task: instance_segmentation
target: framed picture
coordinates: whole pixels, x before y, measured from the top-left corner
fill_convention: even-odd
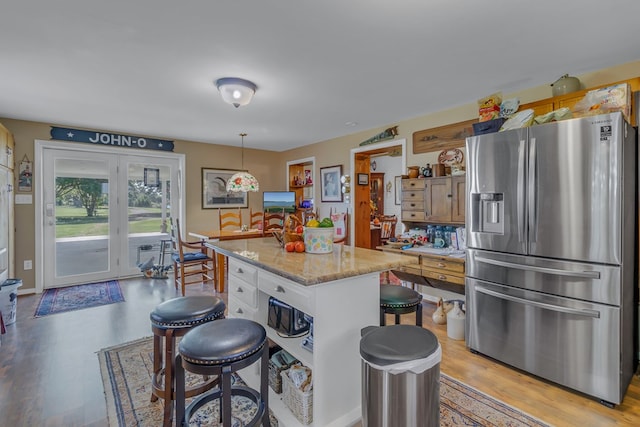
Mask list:
[[[241,192],[227,192],[226,188],[227,182],[237,171],[235,170],[202,168],[202,209],[227,208],[248,208],[248,202],[247,193]]]
[[[368,185],[369,183],[369,175],[365,173],[358,173],[357,176],[357,183],[360,185]]]
[[[18,191],[21,192],[32,192],[32,163],[25,155],[22,160],[19,166]]]
[[[395,197],[395,205],[400,205],[401,203],[402,190],[401,185],[402,187],[401,180],[401,176],[396,176],[394,177]]]
[[[343,201],[341,189],[340,180],[342,173],[342,165],[320,168],[321,190],[321,202],[341,202]]]
[[[144,168],[144,182],[145,186],[150,187],[160,187],[160,170],[155,168]]]

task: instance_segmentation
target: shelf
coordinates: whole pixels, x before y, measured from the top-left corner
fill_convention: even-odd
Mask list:
[[[313,353],[307,350],[301,346],[302,340],[308,336],[306,335],[302,337],[292,338],[281,337],[273,328],[267,327],[266,329],[268,338],[277,344],[307,367],[311,368],[313,371]]]
[[[290,183],[290,188],[300,188],[311,187],[315,184],[296,185],[292,184],[291,184]]]

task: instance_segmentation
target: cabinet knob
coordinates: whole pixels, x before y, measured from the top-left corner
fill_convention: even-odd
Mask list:
[[[243,293],[244,292],[242,288],[241,287],[237,287],[236,290],[236,292],[241,293]]]
[[[413,207],[417,206],[416,205],[412,203],[410,206]]]
[[[448,278],[444,275],[439,275],[438,279],[439,278],[441,280],[445,280]]]
[[[276,286],[275,289],[275,291],[281,293],[285,293],[285,289],[284,288],[280,286]]]
[[[242,269],[238,267],[235,271],[237,272],[235,273],[243,273],[243,270]]]
[[[239,308],[234,311],[238,314],[242,314],[243,312],[244,311],[240,308]]]

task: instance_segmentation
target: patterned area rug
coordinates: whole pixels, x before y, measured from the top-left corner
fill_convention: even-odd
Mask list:
[[[98,354],[107,404],[109,423],[110,427],[141,426],[157,426],[162,424],[163,400],[151,402],[152,355],[153,349],[152,338],[144,338],[136,341],[101,350]],[[440,400],[440,426],[499,426],[503,427],[548,426],[539,420],[441,373]],[[234,397],[234,426],[243,426],[243,420],[251,419],[256,407],[241,398]],[[217,407],[213,403],[211,408],[207,408],[198,418],[191,421],[190,426],[217,426],[218,415]],[[194,376],[188,376],[187,380],[190,385],[198,384],[199,379]],[[277,421],[272,416],[272,425],[277,427]],[[236,381],[243,382],[237,376]]]
[[[125,301],[118,281],[113,281],[103,282],[52,289],[47,289],[42,295],[34,316],[36,317],[88,308]]]

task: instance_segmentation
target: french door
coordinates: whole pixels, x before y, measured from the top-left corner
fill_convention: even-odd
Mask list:
[[[133,155],[46,147],[42,149],[42,198],[41,202],[42,266],[42,289],[138,275],[144,265],[170,265],[169,245],[170,233],[169,217],[179,215],[181,201],[179,196],[178,179],[181,161],[177,158]]]

